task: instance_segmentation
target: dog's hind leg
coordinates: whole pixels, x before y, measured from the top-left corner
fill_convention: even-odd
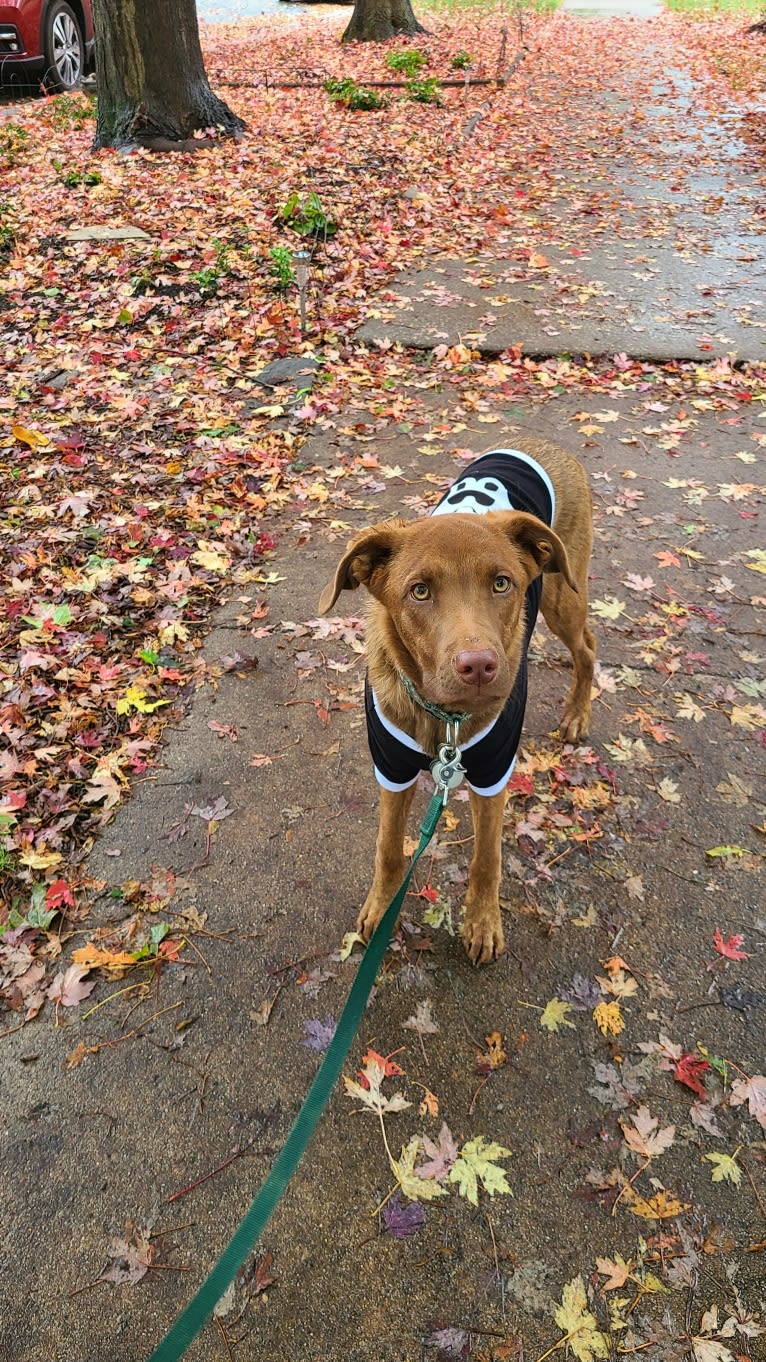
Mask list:
[[[503,817],[506,800],[506,790],[488,797],[482,796],[469,789],[469,794],[474,830],[474,851],[469,871],[468,888],[465,903],[465,919],[461,935],[467,953],[473,964],[485,964],[504,950],[504,938],[500,913],[499,894],[501,874],[501,844]]]
[[[564,742],[577,742],[588,733],[591,715],[591,695],[596,653],[596,640],[587,622],[587,556],[583,564],[572,563],[574,577],[578,585],[578,592],[574,593],[559,574],[547,574],[543,579],[541,609],[546,622],[551,630],[567,647],[572,655],[574,670],[573,680],[559,727]]]
[[[403,846],[407,820],[415,789],[415,784],[402,791],[392,792],[384,789],[380,790],[379,821],[373,884],[358,917],[356,926],[358,933],[368,940],[400,885],[404,875],[405,866]]]

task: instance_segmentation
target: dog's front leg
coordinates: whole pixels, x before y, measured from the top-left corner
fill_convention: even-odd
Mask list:
[[[465,902],[465,919],[462,931],[462,939],[469,957],[474,964],[485,964],[504,950],[504,936],[501,922],[499,898],[501,871],[501,840],[506,791],[489,797],[480,796],[469,790],[474,832],[474,851],[469,872],[468,889]]]
[[[378,838],[376,846],[375,869],[373,884],[357,919],[357,931],[368,941],[402,881],[405,868],[403,846],[407,820],[415,789],[414,785],[402,791],[392,792],[382,789],[380,793]]]

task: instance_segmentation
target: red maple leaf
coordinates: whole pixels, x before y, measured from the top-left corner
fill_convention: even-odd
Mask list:
[[[45,906],[47,910],[57,910],[63,907],[74,907],[74,899],[70,888],[66,881],[60,879],[50,884],[47,889],[45,899]]]
[[[431,903],[436,903],[439,897],[439,891],[430,885],[426,885],[418,891],[418,896],[425,899]]]
[[[699,1096],[704,1099],[707,1095],[700,1076],[710,1069],[711,1065],[707,1061],[692,1054],[684,1054],[676,1063],[673,1070],[675,1079],[689,1088]]]
[[[740,961],[750,958],[750,954],[740,949],[744,941],[744,934],[732,934],[724,941],[721,931],[716,928],[713,937],[714,948],[719,954],[731,960]]]
[[[372,1060],[383,1068],[385,1077],[400,1076],[404,1074],[404,1070],[389,1057],[384,1057],[370,1047],[361,1061],[363,1066]],[[369,1089],[369,1081],[362,1068],[356,1073],[361,1087]]]

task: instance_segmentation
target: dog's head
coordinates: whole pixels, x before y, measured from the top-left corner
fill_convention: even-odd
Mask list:
[[[531,514],[502,510],[481,515],[455,514],[412,522],[387,521],[362,532],[349,545],[320,600],[320,612],[329,612],[341,592],[364,584],[373,597],[372,628],[376,646],[381,645],[398,669],[408,674],[424,696],[436,704],[475,711],[504,700],[511,691],[521,655],[525,625],[524,600],[528,585],[543,572],[560,572],[575,591],[565,547],[553,530]]]

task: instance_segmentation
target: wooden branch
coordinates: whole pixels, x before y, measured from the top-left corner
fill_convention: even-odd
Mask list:
[[[491,96],[480,107],[467,122],[461,135],[460,144],[464,144],[488,110],[491,103]],[[511,64],[503,74],[495,83],[499,87],[505,85],[509,78],[513,75],[527,55],[529,49],[525,46],[520,48]]]

